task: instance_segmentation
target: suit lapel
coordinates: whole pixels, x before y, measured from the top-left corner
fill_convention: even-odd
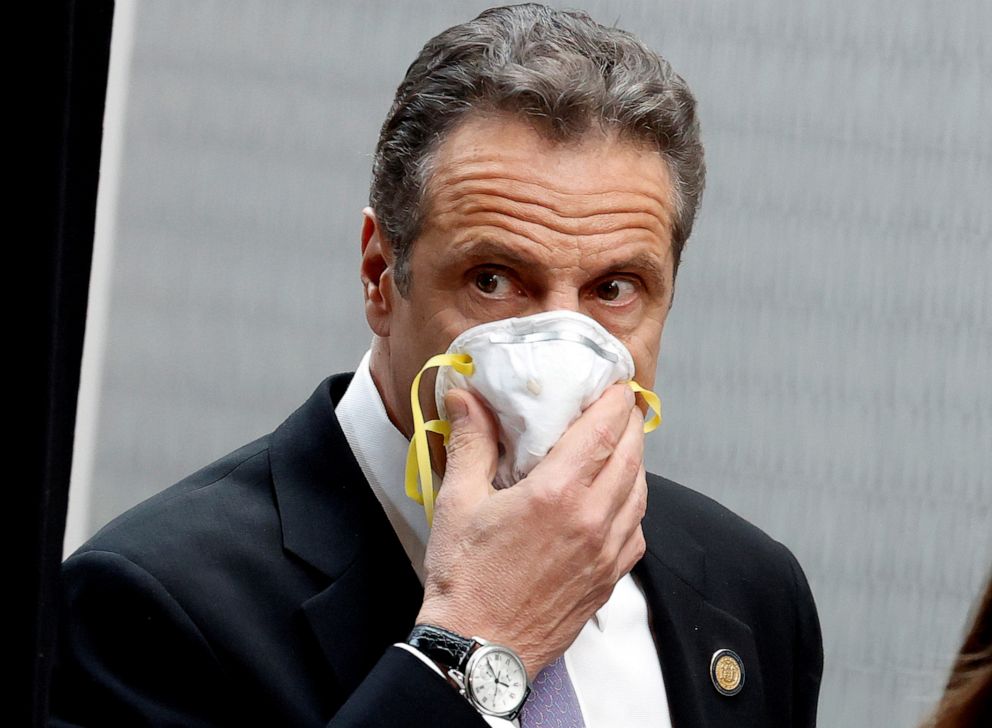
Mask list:
[[[404,640],[412,626],[423,597],[423,590],[384,512],[372,492],[340,428],[333,408],[351,381],[351,374],[341,374],[325,379],[306,402],[273,433],[270,453],[274,488],[281,521],[284,549],[313,567],[330,579],[330,584],[301,604],[302,612],[324,656],[333,669],[344,695],[350,694],[373,667],[389,645]]]
[[[423,598],[423,590],[402,551],[393,554],[394,548],[373,548],[364,549],[347,570],[326,589],[303,603],[302,608],[325,657],[333,668],[344,696],[352,693],[373,668],[386,649],[394,643],[404,641],[412,628]],[[383,540],[392,533],[382,535]]]
[[[649,473],[649,507],[643,525],[647,547],[646,554],[631,572],[643,587],[648,604],[652,629],[661,665],[673,728],[690,728],[696,726],[744,726],[761,724],[764,698],[754,639],[749,627],[732,615],[705,600],[707,575],[705,551],[680,524],[669,516],[665,509],[665,492],[668,487],[662,479]],[[740,656],[745,668],[745,684],[736,696],[725,696],[717,691],[710,678],[710,662],[714,652],[723,648],[731,649]]]

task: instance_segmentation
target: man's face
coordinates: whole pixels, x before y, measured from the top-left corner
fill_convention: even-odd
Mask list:
[[[414,242],[409,265],[413,280],[407,298],[399,295],[390,276],[391,255],[384,251],[386,272],[380,285],[384,305],[368,313],[372,327],[389,353],[373,357],[373,373],[393,420],[408,436],[413,432],[408,392],[414,376],[430,356],[445,351],[457,334],[487,321],[559,309],[576,311],[594,318],[628,347],[635,363],[637,382],[653,387],[662,331],[670,305],[673,283],[671,236],[673,213],[671,183],[666,165],[655,151],[594,133],[580,143],[557,147],[543,138],[525,122],[508,116],[473,117],[456,128],[440,146],[427,196],[427,213],[421,236]],[[432,376],[425,374],[420,389],[425,415],[434,415]],[[367,223],[365,241],[376,233]]]

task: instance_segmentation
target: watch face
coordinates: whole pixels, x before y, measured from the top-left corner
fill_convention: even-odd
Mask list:
[[[527,679],[526,671],[520,659],[511,651],[497,645],[486,645],[475,651],[469,661],[466,671],[466,683],[472,701],[484,711],[494,715],[506,715],[515,711],[523,701],[526,695]]]

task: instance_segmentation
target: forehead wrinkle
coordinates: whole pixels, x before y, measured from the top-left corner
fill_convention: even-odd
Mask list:
[[[541,223],[547,219],[553,227],[556,221],[563,227],[567,227],[574,222],[577,229],[586,224],[593,224],[600,229],[609,229],[611,221],[615,221],[614,229],[623,228],[626,218],[647,217],[661,229],[668,229],[669,217],[658,210],[645,209],[624,199],[617,200],[619,204],[612,209],[604,209],[602,201],[596,206],[591,205],[579,210],[568,211],[548,206],[542,202],[533,201],[511,195],[496,193],[475,192],[457,198],[450,206],[453,211],[467,216],[480,212],[488,212],[510,214],[529,221]]]
[[[562,218],[540,215],[531,215],[526,209],[514,214],[482,209],[471,214],[461,216],[465,227],[480,225],[493,225],[505,227],[528,237],[544,238],[548,232],[572,238],[582,238],[616,234],[646,232],[652,237],[662,241],[666,240],[665,231],[658,219],[650,215],[626,215],[619,217],[612,215],[599,215],[582,218]]]
[[[466,171],[438,181],[434,196],[438,203],[475,194],[480,194],[503,198],[524,204],[537,205],[553,211],[563,217],[577,217],[593,214],[607,204],[633,205],[636,210],[660,208],[660,218],[668,222],[673,210],[671,201],[655,191],[656,185],[646,184],[644,189],[585,191],[566,191],[505,173],[501,174]],[[642,198],[652,203],[643,208],[636,205]],[[569,213],[568,207],[578,208],[575,213]],[[624,199],[633,196],[639,200]],[[635,175],[633,179],[641,179]]]
[[[572,235],[607,233],[625,230],[646,230],[663,241],[667,240],[671,232],[670,218],[663,208],[645,209],[629,198],[637,193],[616,192],[599,195],[582,195],[588,199],[581,210],[561,211],[547,205],[544,200],[535,200],[527,196],[516,195],[499,189],[437,195],[430,216],[433,222],[456,227],[504,217],[532,223],[561,234]],[[615,209],[604,209],[604,197],[614,204]],[[653,200],[651,196],[641,197]]]
[[[651,243],[658,242],[663,246],[668,243],[667,238],[659,233],[656,225],[629,224],[598,229],[591,229],[587,226],[577,230],[527,220],[514,216],[485,212],[475,214],[472,220],[463,225],[457,225],[459,239],[471,239],[479,236],[479,231],[486,229],[496,229],[546,248],[552,253],[563,249],[571,250],[580,255],[589,255],[590,251],[613,248],[628,241],[616,239],[619,233],[632,242],[649,238]],[[438,217],[437,222],[442,229],[446,227],[443,215]]]

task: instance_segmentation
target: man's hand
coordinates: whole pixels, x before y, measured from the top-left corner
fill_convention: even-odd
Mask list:
[[[453,427],[448,446],[446,471],[427,548],[425,598],[416,622],[435,624],[466,636],[476,635],[517,650],[531,678],[565,651],[594,612],[608,600],[618,580],[632,569],[646,549],[640,524],[646,509],[647,488],[643,458],[643,416],[628,386],[613,385],[581,415],[528,477],[509,489],[497,491],[491,487],[497,464],[497,428],[494,419],[477,397],[464,390],[451,390],[444,400]]]

